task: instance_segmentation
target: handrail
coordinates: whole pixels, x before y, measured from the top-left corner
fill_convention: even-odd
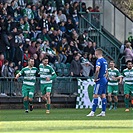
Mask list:
[[[111,4],[123,14],[130,20],[133,22],[133,20],[121,10],[113,3],[109,0],[108,0]]]
[[[118,50],[120,48],[115,44],[108,38],[100,31],[93,25],[82,15],[80,16],[87,22],[98,32],[110,42],[116,47],[117,47]]]

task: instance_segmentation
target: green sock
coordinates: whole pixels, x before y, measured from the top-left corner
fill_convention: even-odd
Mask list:
[[[112,106],[112,101],[108,103],[110,103],[110,106]]]
[[[124,100],[125,104],[125,107],[128,108],[129,108],[129,98],[125,98]]]
[[[118,102],[115,102],[114,106],[117,107]]]
[[[47,110],[50,110],[50,104],[47,104]]]
[[[22,102],[24,103],[24,106],[25,110],[28,110],[28,106],[29,102],[27,101]]]

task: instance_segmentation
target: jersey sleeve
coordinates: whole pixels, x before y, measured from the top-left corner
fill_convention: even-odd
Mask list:
[[[52,80],[56,78],[57,76],[53,68],[51,67],[50,66],[51,75],[52,75],[50,79]]]
[[[24,75],[24,69],[22,69],[19,73],[20,77],[22,75]]]
[[[101,63],[99,59],[96,61],[96,67],[101,67]]]

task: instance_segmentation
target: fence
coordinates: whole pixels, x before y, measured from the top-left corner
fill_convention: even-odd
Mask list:
[[[71,95],[75,93],[77,93],[78,87],[77,78],[69,77],[57,77],[53,82],[52,91],[52,95],[59,94],[64,94]],[[22,97],[21,91],[23,78],[19,78],[18,81],[13,78],[8,78],[10,77],[2,78],[1,76],[0,81],[0,96],[16,97],[14,96],[20,97],[18,96]],[[37,78],[35,86],[35,97],[37,97],[41,96],[40,86],[39,79],[40,78]]]

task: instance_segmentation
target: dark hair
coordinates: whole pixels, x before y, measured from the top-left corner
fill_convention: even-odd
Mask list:
[[[126,64],[131,63],[133,62],[130,60],[129,59],[126,63]]]
[[[42,60],[42,61],[46,59],[48,59],[48,57],[46,55]]]

